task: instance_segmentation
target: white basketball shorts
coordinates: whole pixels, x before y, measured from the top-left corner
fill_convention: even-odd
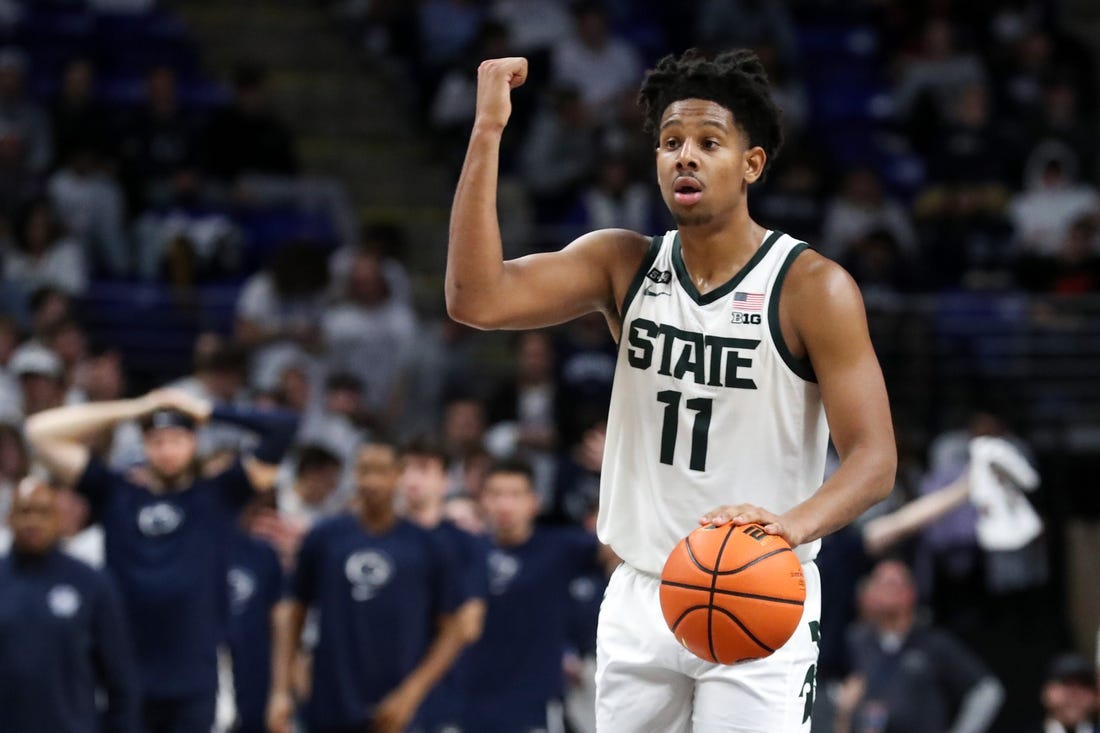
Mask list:
[[[820,576],[813,561],[802,564],[807,593],[802,619],[790,640],[767,658],[727,666],[704,661],[682,647],[664,622],[659,603],[659,579],[622,563],[611,577],[600,612],[597,637],[596,726],[599,733],[809,733],[814,695],[820,612]]]

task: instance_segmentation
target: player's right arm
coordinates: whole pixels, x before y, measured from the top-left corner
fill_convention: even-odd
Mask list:
[[[272,733],[290,733],[291,720],[294,710],[294,700],[292,684],[294,663],[306,617],[307,609],[305,604],[297,600],[285,600],[276,605],[272,657],[272,680],[266,715],[268,730]]]
[[[500,142],[511,112],[510,91],[525,82],[528,62],[523,57],[486,60],[479,66],[475,122],[452,207],[445,286],[448,314],[456,320],[478,328],[529,329],[557,324],[595,310],[614,312],[649,244],[645,236],[624,230],[600,230],[581,237],[559,252],[536,254],[505,262],[496,207]]]
[[[209,413],[209,405],[177,390],[165,389],[154,391],[135,399],[90,403],[65,406],[43,411],[28,418],[25,425],[26,436],[37,456],[54,476],[63,483],[72,484],[82,475],[91,455],[85,442],[98,433],[124,421],[136,419],[161,407],[171,407],[188,413],[201,422]]]

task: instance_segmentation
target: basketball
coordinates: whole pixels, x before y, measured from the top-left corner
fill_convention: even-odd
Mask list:
[[[717,527],[707,526],[696,529],[678,543],[667,559],[661,575],[660,602],[665,620],[678,641],[691,652],[707,661],[729,664],[768,656],[789,640],[801,619],[806,592],[800,561],[783,538],[767,534],[758,524],[738,525],[728,523]]]

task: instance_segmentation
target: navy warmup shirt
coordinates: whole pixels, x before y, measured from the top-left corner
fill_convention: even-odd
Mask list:
[[[471,707],[501,709],[514,704],[520,709],[543,708],[546,702],[563,696],[562,656],[568,641],[567,630],[571,604],[569,587],[574,578],[592,571],[598,564],[598,541],[594,535],[576,527],[538,527],[526,543],[515,547],[493,546],[488,553],[489,600],[483,635],[467,652],[469,668],[464,675]]]
[[[437,631],[438,615],[453,612],[460,603],[459,583],[442,537],[401,519],[383,535],[370,535],[353,515],[342,514],[317,524],[303,540],[291,592],[298,601],[319,610],[319,640],[314,652],[311,696],[304,711],[309,728],[356,726],[369,722],[374,706],[393,689],[422,661]]]
[[[254,491],[240,462],[219,475],[199,479],[187,490],[158,495],[112,471],[92,457],[75,488],[88,498],[104,530],[106,564],[122,595],[132,632],[145,699],[174,699],[214,693],[217,687],[216,646],[225,641],[228,610],[226,543],[240,509]]]
[[[13,554],[0,558],[0,729],[7,733],[137,733],[137,681],[124,613],[108,577],[77,560],[55,550],[41,557]],[[101,723],[95,700],[97,686],[108,693],[109,708]]]
[[[463,530],[447,519],[434,530],[442,540],[456,576],[458,591],[458,606],[474,599],[486,600],[488,595],[487,548],[484,540]],[[456,661],[450,672],[443,678],[423,705],[425,721],[428,731],[461,721],[464,683],[461,678],[468,668],[465,661],[468,652],[464,651]]]
[[[266,731],[265,714],[271,679],[272,611],[284,592],[283,572],[276,551],[266,542],[238,531],[231,536],[229,543],[227,580],[230,600],[229,645],[233,661],[233,679],[238,718],[237,730],[247,732]]]

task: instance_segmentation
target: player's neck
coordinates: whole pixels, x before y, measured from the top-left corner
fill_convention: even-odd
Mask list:
[[[495,534],[495,538],[498,545],[505,547],[514,547],[522,545],[528,541],[533,534],[534,530],[534,525],[526,525],[515,529],[505,530],[498,530]]]
[[[433,529],[443,522],[444,514],[444,507],[442,501],[428,500],[416,506],[410,506],[407,513],[408,519],[421,527],[429,529]]]
[[[719,286],[735,275],[752,257],[760,247],[767,229],[753,221],[746,210],[738,212],[732,219],[723,222],[681,226],[678,230],[682,256],[689,275],[701,293]]]
[[[391,506],[376,507],[363,504],[359,507],[358,516],[359,522],[365,529],[373,534],[381,534],[393,527],[397,520],[396,514]]]

